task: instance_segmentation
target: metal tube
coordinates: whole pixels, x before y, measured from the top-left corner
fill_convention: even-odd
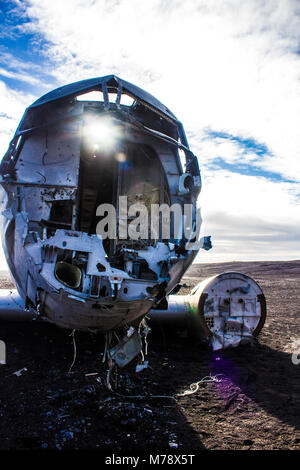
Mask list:
[[[152,309],[148,312],[147,317],[149,317],[152,324],[158,322],[169,322],[173,325],[183,324],[181,325],[186,326],[189,313],[189,304],[187,300],[188,296],[182,295],[170,295],[168,298],[168,309]]]

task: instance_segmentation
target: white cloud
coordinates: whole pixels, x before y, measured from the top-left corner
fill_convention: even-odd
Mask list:
[[[278,172],[287,178],[296,178],[300,171],[300,160],[297,155],[300,144],[300,85],[299,76],[300,56],[296,54],[300,39],[300,9],[297,0],[270,1],[259,0],[241,1],[196,0],[183,2],[126,0],[114,1],[76,0],[68,1],[27,0],[21,4],[31,19],[23,28],[40,34],[49,42],[44,51],[55,66],[53,72],[61,84],[66,82],[93,76],[115,73],[144,87],[166,103],[180,118],[189,130],[201,135],[206,128],[223,131],[246,138],[251,137],[267,145],[273,155],[259,162],[264,169]],[[204,142],[203,147],[210,147],[210,143]],[[225,151],[231,157],[229,148]]]
[[[248,148],[237,141],[231,140],[229,136],[228,138],[210,136],[210,133],[203,132],[199,135],[193,133],[188,133],[189,144],[198,157],[200,166],[202,166],[212,162],[217,159],[221,159],[230,164],[250,164],[254,162],[257,164],[258,156],[252,148]]]
[[[4,82],[0,80],[0,101],[1,105],[0,112],[0,155],[2,156],[8,148],[8,145],[15,132],[17,126],[27,106],[30,105],[33,100],[33,96],[27,93],[18,92],[9,88]]]
[[[0,67],[0,76],[7,78],[10,78],[28,83],[32,85],[40,85],[40,80],[27,73],[21,73],[4,69],[5,68]]]
[[[202,229],[204,235],[212,235],[213,250],[206,253],[202,251],[198,256],[198,260],[247,259],[300,259],[300,211],[299,188],[298,183],[271,182],[265,178],[235,174],[224,170],[217,171],[205,171],[203,179],[203,188],[200,198],[204,222]]]

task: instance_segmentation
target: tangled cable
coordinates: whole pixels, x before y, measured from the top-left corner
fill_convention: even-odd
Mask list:
[[[171,399],[176,401],[177,397],[181,397],[189,395],[196,393],[199,389],[199,385],[202,383],[209,383],[213,382],[217,383],[222,382],[220,378],[217,377],[225,375],[223,374],[217,374],[214,376],[210,375],[204,377],[198,381],[193,383],[189,386],[189,390],[186,390],[182,393],[172,395],[127,395],[121,394],[115,391],[113,393],[118,396],[130,399],[149,399],[156,398],[167,399]]]
[[[206,376],[201,379],[197,382],[190,384],[190,388],[189,390],[185,390],[184,392],[180,394],[176,394],[177,397],[180,397],[193,394],[197,392],[199,390],[199,386],[201,383],[218,382],[216,383],[221,382],[221,381],[222,380],[217,377],[222,375],[224,374],[218,374],[214,376],[210,375],[208,376]]]

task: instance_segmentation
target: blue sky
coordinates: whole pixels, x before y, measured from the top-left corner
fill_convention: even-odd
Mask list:
[[[114,73],[152,93],[172,110],[184,124],[191,148],[198,157],[202,172],[203,188],[200,200],[204,222],[202,234],[211,235],[214,248],[209,252],[199,255],[198,261],[250,260],[255,259],[300,259],[300,157],[300,3],[296,0],[248,0],[244,3],[237,0],[188,0],[184,2],[177,0],[83,0],[18,0],[0,2],[0,153],[4,153],[25,108],[38,97],[54,88],[77,80]]]

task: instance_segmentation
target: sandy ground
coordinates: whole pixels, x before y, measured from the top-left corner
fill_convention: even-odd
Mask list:
[[[300,366],[292,363],[293,342],[300,340],[300,261],[287,262],[263,262],[193,265],[183,280],[187,286],[180,293],[188,292],[199,281],[211,275],[231,270],[239,271],[250,275],[261,285],[267,300],[267,320],[257,343],[217,353],[181,334],[159,328],[149,334],[148,368],[139,373],[135,372],[136,361],[121,371],[113,394],[105,388],[106,366],[101,363],[104,344],[101,336],[76,332],[77,359],[70,375],[68,371],[73,359],[73,346],[70,332],[44,323],[0,323],[0,337],[7,345],[7,365],[0,365],[0,450],[77,449],[97,449],[108,454],[115,452],[128,455],[132,452],[156,453],[160,452],[197,453],[205,449],[300,449],[300,405],[299,386]],[[223,374],[220,382],[201,383],[197,392],[192,395],[180,397],[175,395],[188,389],[190,384],[210,375]],[[3,272],[0,278],[0,288],[11,288],[11,282]],[[18,376],[14,372],[24,369]]]

